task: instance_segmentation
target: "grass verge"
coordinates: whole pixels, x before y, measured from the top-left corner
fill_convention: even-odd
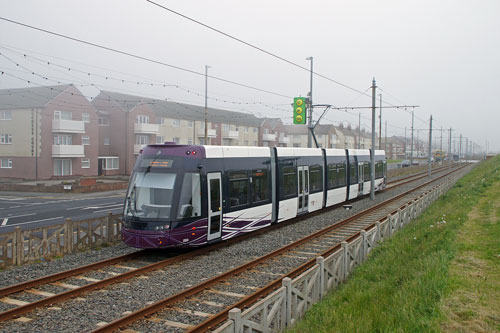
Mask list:
[[[319,303],[313,306],[306,314],[303,320],[290,329],[290,332],[418,332],[439,331],[446,326],[440,323],[447,319],[442,308],[444,299],[460,286],[459,279],[450,277],[450,266],[461,247],[457,240],[463,226],[474,206],[478,204],[483,194],[495,184],[500,185],[500,158],[495,158],[481,164],[457,183],[449,192],[439,199],[417,219],[400,231],[391,239],[383,243],[373,251],[367,261],[354,272],[347,283],[332,291]]]

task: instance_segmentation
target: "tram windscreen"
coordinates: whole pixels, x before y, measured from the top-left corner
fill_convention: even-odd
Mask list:
[[[169,219],[174,193],[174,187],[177,173],[163,173],[141,172],[135,171],[133,177],[129,192],[127,196],[127,206],[125,212],[128,216],[157,219]]]

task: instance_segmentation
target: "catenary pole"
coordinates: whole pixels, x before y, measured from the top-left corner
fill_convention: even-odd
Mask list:
[[[428,157],[428,176],[431,177],[432,161],[432,114],[430,117],[429,140]]]
[[[380,151],[382,148],[381,144],[382,132],[382,94],[379,94],[380,103],[379,120],[379,146],[378,144]]]
[[[208,69],[211,66],[205,65],[205,108],[204,117],[205,115],[204,124],[204,145],[207,145],[208,143],[208,129],[207,122],[208,110],[207,106],[208,96],[207,94],[208,90]]]
[[[411,165],[413,165],[413,155],[414,137],[414,111],[412,111],[412,117],[411,134],[411,153],[410,157],[411,161]]]
[[[370,154],[370,181],[371,185],[370,190],[370,196],[371,200],[375,199],[374,189],[375,181],[375,165],[374,161],[375,147],[375,131],[376,111],[375,113],[376,107],[376,82],[374,77],[372,83],[372,140]]]

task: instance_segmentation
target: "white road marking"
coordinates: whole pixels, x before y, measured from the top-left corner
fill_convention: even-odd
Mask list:
[[[64,216],[59,216],[61,217],[57,217],[44,219],[32,221],[22,222],[9,225],[4,226],[0,225],[0,227],[10,227],[14,225],[27,224],[29,224],[39,222],[51,220],[57,219],[64,218]]]
[[[117,209],[121,210],[122,208],[123,207],[118,207],[116,208],[107,209],[103,210],[95,211],[92,213],[108,212],[114,211],[115,210],[119,210]]]
[[[5,226],[7,224],[8,220],[8,218],[4,218],[1,224],[3,226]]]
[[[28,214],[16,215],[13,216],[10,214],[9,213],[7,217],[10,218],[14,218],[28,216],[36,215],[38,213],[32,213]]]
[[[13,207],[9,207],[9,209],[14,208],[18,208],[22,206],[11,206]]]
[[[116,206],[122,206],[123,204],[124,203],[121,203],[117,204],[105,204],[101,206],[88,206],[88,205],[76,207],[67,208],[66,210],[71,210],[80,209],[84,210],[89,209],[95,209],[111,207]]]

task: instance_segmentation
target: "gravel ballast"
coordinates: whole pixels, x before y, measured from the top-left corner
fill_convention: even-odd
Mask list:
[[[56,305],[61,310],[38,309],[23,316],[33,320],[27,323],[8,321],[0,324],[0,332],[29,331],[45,331],[72,332],[89,331],[97,328],[99,322],[109,322],[121,316],[126,311],[134,311],[214,276],[245,263],[254,258],[259,257],[372,206],[415,186],[407,184],[393,190],[377,194],[374,202],[367,198],[354,202],[350,210],[339,208],[306,219],[296,223],[285,224],[281,227],[253,238],[249,238],[237,243],[222,247],[209,253],[170,267],[165,267],[160,271],[148,274],[146,278],[136,278],[110,286],[106,290],[90,292],[78,298]],[[68,255],[60,259],[11,268],[1,272],[0,286],[6,286],[27,280],[77,267],[101,260],[133,252],[138,250],[120,245]],[[141,331],[159,329],[175,332],[180,330],[163,324],[142,320],[129,328]],[[254,286],[265,284],[277,277],[267,275],[261,276],[256,274],[247,285]],[[168,320],[185,322],[193,315],[172,311],[168,311]],[[199,311],[212,313],[217,312],[217,308],[202,303],[190,302],[200,307]],[[216,300],[226,306],[228,301],[227,296],[210,294],[210,301]],[[276,273],[285,273],[280,265],[275,268]],[[429,179],[423,179],[416,182],[420,184]],[[96,271],[95,278],[103,277]],[[301,262],[288,257],[288,261]],[[463,175],[470,168],[460,171]],[[249,292],[241,288],[241,292]],[[53,288],[38,288],[44,290]]]

